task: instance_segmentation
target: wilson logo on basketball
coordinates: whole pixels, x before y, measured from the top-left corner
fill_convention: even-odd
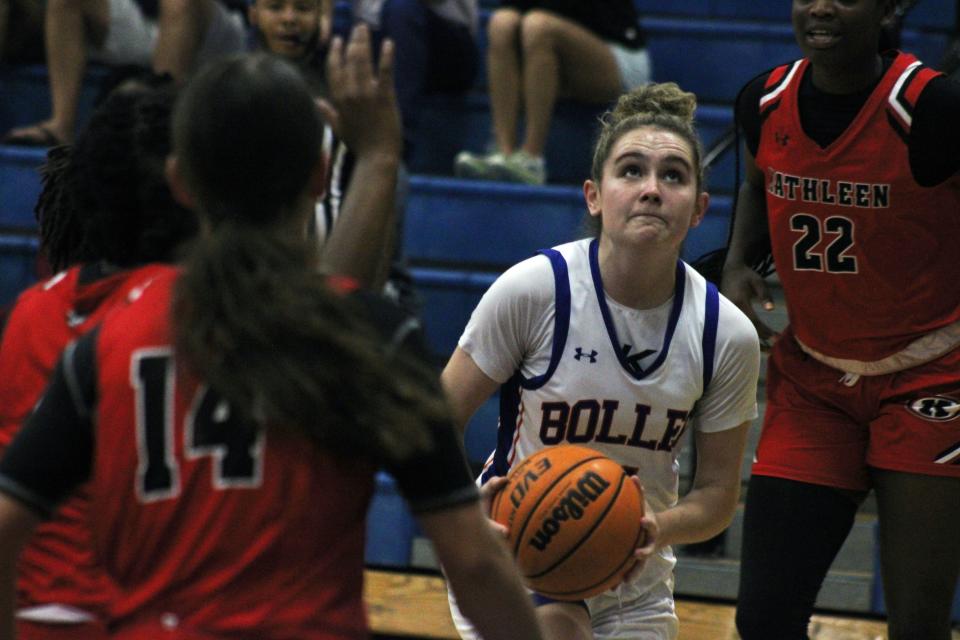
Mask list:
[[[942,422],[954,420],[960,415],[960,402],[952,398],[943,396],[933,396],[914,400],[908,404],[908,409],[912,412],[924,419],[934,421]]]
[[[527,543],[540,551],[546,550],[554,536],[559,532],[563,522],[570,520],[578,520],[582,518],[587,507],[594,502],[611,486],[609,482],[593,471],[587,471],[577,482],[575,488],[570,489],[558,502],[556,506]]]
[[[535,461],[536,470],[532,469],[522,473],[517,479],[515,485],[510,493],[510,499],[514,508],[519,507],[531,484],[535,482],[547,471],[553,466],[548,458],[542,458]]]

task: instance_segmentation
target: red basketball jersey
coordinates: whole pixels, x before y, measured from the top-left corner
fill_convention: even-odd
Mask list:
[[[802,129],[798,105],[799,86],[809,63],[804,59],[772,71],[759,105],[762,125],[756,164],[765,174],[770,233],[777,270],[784,289],[791,325],[800,343],[828,357],[869,362],[887,358],[926,335],[960,321],[960,262],[956,257],[956,242],[960,234],[960,180],[956,176],[933,188],[920,187],[912,177],[907,144],[916,100],[929,80],[938,74],[902,52],[896,57],[849,128],[827,148],[820,148]]]
[[[96,354],[98,393],[92,497],[97,551],[122,591],[113,608],[113,633],[119,638],[202,638],[224,636],[239,638],[325,640],[367,637],[362,590],[365,516],[373,485],[373,467],[335,461],[299,436],[276,429],[254,429],[231,415],[230,408],[175,362],[171,345],[170,300],[177,271],[171,270],[145,287],[137,301],[113,314],[101,325]]]
[[[0,441],[2,450],[8,446],[46,387],[48,379],[64,347],[72,340],[88,330],[122,299],[140,278],[149,278],[155,267],[149,267],[98,278],[87,284],[81,284],[81,267],[74,267],[30,288],[21,294],[8,319],[0,346]],[[88,498],[85,486],[72,498],[63,504],[54,518],[40,525],[24,550],[20,559],[17,589],[17,607],[21,608],[55,603],[73,606],[103,618],[110,593],[110,584],[94,560],[87,516]]]

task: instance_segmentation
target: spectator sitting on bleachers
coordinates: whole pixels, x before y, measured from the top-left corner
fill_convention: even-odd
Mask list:
[[[78,103],[88,60],[114,65],[139,65],[183,80],[196,65],[221,55],[242,51],[246,42],[246,27],[241,13],[228,7],[233,0],[48,0],[45,21],[45,44],[53,113],[48,120],[9,131],[3,139],[3,143],[33,146],[50,146],[73,141],[76,126]]]
[[[13,62],[36,63],[43,61],[43,17],[45,0],[0,0],[0,62]]]
[[[419,137],[421,100],[427,93],[463,94],[473,85],[479,69],[478,26],[478,0],[351,0],[354,20],[368,24],[373,31],[375,43],[384,38],[391,38],[396,44],[395,72],[396,92],[404,129],[404,158],[409,164]]]
[[[250,0],[247,16],[252,30],[253,46],[280,56],[295,64],[304,76],[315,95],[322,96],[328,94],[323,70],[326,48],[329,43],[332,16],[328,10],[333,4],[333,0]]]
[[[495,148],[485,155],[463,151],[456,156],[455,173],[462,177],[540,184],[546,181],[544,153],[554,105],[558,97],[605,105],[622,93],[650,80],[651,67],[633,0],[606,0],[590,2],[569,2],[557,0],[502,0],[501,5],[491,16],[488,27],[487,77],[492,111]],[[525,136],[519,145],[516,132],[522,103],[525,120]]]

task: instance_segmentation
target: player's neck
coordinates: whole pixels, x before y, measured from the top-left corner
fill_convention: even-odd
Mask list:
[[[831,94],[849,94],[856,93],[874,85],[883,73],[883,61],[879,54],[862,60],[852,61],[848,64],[843,66],[835,65],[814,65],[811,70],[812,74],[811,78],[814,86],[819,90]]]
[[[676,255],[650,255],[638,256],[634,253],[616,252],[605,251],[601,243],[598,260],[605,293],[618,303],[633,309],[651,309],[662,305],[674,295],[676,283]]]

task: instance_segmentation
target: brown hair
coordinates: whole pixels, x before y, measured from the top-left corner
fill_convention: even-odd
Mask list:
[[[175,116],[175,152],[199,203],[200,215],[209,228],[193,248],[176,288],[173,315],[177,355],[241,414],[272,426],[300,432],[320,447],[339,454],[401,460],[433,443],[426,423],[447,420],[447,409],[434,372],[419,361],[391,354],[350,301],[329,291],[317,269],[317,243],[293,231],[295,203],[302,197],[318,160],[322,124],[305,82],[290,64],[274,56],[255,54],[214,63],[195,77],[182,97]]]

